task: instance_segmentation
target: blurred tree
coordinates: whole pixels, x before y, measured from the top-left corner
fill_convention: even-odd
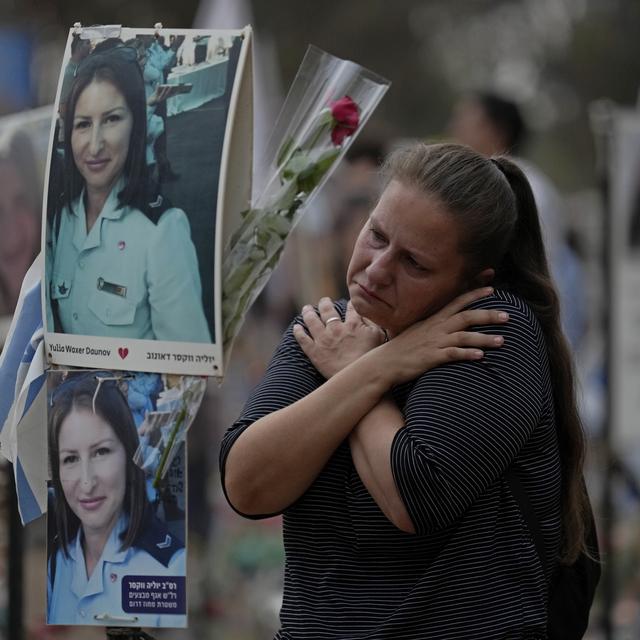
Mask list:
[[[603,95],[624,104],[636,101],[640,72],[640,2],[636,0],[456,0],[395,0],[391,5],[383,0],[326,0],[322,3],[305,0],[251,1],[257,30],[269,30],[277,43],[285,86],[289,84],[310,42],[338,56],[354,60],[392,80],[392,86],[370,125],[399,137],[432,137],[444,131],[451,107],[462,91],[482,87],[506,91],[519,100],[539,135],[528,153],[545,165],[564,188],[576,188],[592,182],[593,154],[587,116],[588,102]],[[132,2],[127,0],[0,0],[0,23],[29,31],[42,49],[34,60],[37,102],[52,101],[55,59],[61,56],[67,28],[77,21],[88,24],[120,22],[132,26],[150,26],[159,21],[168,27],[191,27],[199,0],[161,0]]]

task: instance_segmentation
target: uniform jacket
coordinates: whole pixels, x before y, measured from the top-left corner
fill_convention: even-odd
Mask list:
[[[186,615],[176,614],[134,613],[124,611],[122,601],[122,584],[124,576],[147,576],[155,579],[185,577],[185,548],[174,536],[169,534],[165,525],[156,519],[150,520],[151,524],[145,527],[133,547],[120,551],[122,533],[126,530],[127,518],[123,515],[112,530],[100,559],[88,578],[79,531],[70,544],[68,558],[54,542],[55,561],[50,558],[47,606],[47,623],[52,624],[64,624],[118,626],[186,627]],[[105,620],[100,617],[105,614],[115,617],[114,621]]]
[[[63,207],[58,233],[49,242],[47,261],[48,301],[47,318],[49,331],[53,330],[54,304],[63,331],[71,334],[174,341],[210,342],[211,338],[201,299],[201,285],[195,248],[191,239],[189,223],[184,212],[176,208],[166,209],[156,224],[136,208],[119,206],[118,195],[124,184],[121,179],[113,188],[98,218],[87,234],[83,194],[69,207]]]

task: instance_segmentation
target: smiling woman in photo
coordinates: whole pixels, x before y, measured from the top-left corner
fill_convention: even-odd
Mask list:
[[[185,575],[185,548],[153,514],[146,496],[144,473],[132,460],[140,442],[134,420],[126,400],[114,379],[92,372],[72,375],[52,392],[48,427],[49,457],[54,495],[55,538],[49,548],[47,618],[49,624],[109,624],[101,616],[128,618],[132,624],[150,626],[185,626],[185,617],[181,615],[125,614],[122,602],[122,578],[127,575],[136,575],[177,577]]]
[[[210,342],[211,338],[203,307],[198,263],[187,217],[182,210],[168,206],[162,196],[150,192],[146,159],[146,106],[144,85],[135,50],[124,46],[116,46],[103,52],[90,54],[80,65],[66,101],[63,117],[65,134],[62,173],[63,191],[59,204],[51,194],[47,254],[48,299],[47,320],[49,331],[98,336],[195,342]]]

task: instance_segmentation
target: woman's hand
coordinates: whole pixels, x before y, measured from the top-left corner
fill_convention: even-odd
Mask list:
[[[386,334],[378,326],[358,314],[350,302],[348,302],[344,323],[330,298],[324,297],[318,302],[318,313],[309,304],[302,309],[302,316],[309,332],[309,336],[302,326],[296,323],[293,328],[294,336],[309,359],[319,372],[328,379],[361,356],[384,342]]]
[[[469,326],[493,324],[502,324],[508,321],[508,314],[499,310],[477,309],[463,309],[470,304],[493,293],[493,288],[486,287],[462,294],[433,315],[409,327],[379,349],[384,367],[391,380],[391,386],[414,379],[423,373],[437,366],[448,362],[481,359],[484,355],[483,349],[500,347],[504,341],[502,336],[466,331]]]

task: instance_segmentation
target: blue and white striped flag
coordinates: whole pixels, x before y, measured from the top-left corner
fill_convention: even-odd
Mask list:
[[[16,308],[0,359],[0,453],[13,463],[20,515],[24,524],[44,514],[47,504],[46,409],[46,380],[41,299],[41,279],[43,271],[43,258],[39,255],[25,276]]]

